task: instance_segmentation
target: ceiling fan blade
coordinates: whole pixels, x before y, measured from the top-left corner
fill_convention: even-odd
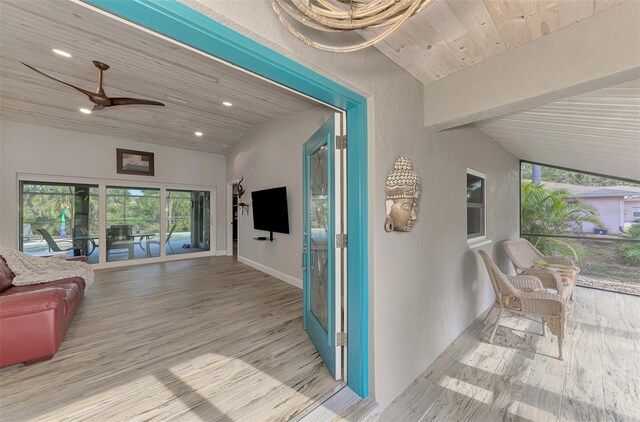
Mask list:
[[[22,64],[37,73],[48,78],[68,86],[75,89],[80,92],[90,97],[91,98],[93,98],[94,94],[94,93],[83,89],[66,82],[62,80],[58,79],[39,70],[38,69],[23,62],[21,62]]]
[[[110,98],[110,102],[109,106],[130,105],[145,105],[166,106],[163,103],[155,101],[143,99],[135,98],[130,98],[123,97],[119,98]]]

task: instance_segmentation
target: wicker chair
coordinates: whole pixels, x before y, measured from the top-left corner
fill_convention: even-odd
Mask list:
[[[519,315],[529,315],[542,317],[542,335],[546,335],[546,327],[548,326],[551,332],[558,337],[559,359],[563,361],[563,341],[567,317],[568,305],[565,299],[558,294],[547,291],[539,279],[530,275],[505,275],[484,251],[479,251],[487,269],[490,279],[496,295],[496,300],[482,322],[486,325],[495,309],[500,310],[493,325],[492,331],[488,341],[492,343],[504,311]]]
[[[575,277],[580,271],[573,261],[566,257],[548,256],[543,255],[535,246],[525,239],[519,239],[511,241],[505,241],[503,245],[506,252],[513,264],[517,274],[532,275],[540,279],[542,283],[546,288],[555,289],[563,298],[573,298],[576,281]],[[551,266],[556,265],[560,267],[572,267],[573,272],[555,268],[543,268],[535,265],[535,260],[542,260]]]

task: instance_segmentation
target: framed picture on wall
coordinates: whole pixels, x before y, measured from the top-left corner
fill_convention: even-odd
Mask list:
[[[140,151],[121,149],[119,148],[116,150],[117,154],[117,174],[130,174],[137,175],[154,176],[154,153]]]

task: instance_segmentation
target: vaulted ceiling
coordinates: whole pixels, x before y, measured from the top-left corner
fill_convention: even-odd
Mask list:
[[[316,106],[315,102],[201,54],[193,51],[72,2],[49,1],[35,2],[20,0],[1,0],[0,5],[0,115],[6,119],[121,138],[211,152],[227,152],[252,126]],[[92,104],[82,93],[33,72],[19,62],[25,62],[58,78],[91,91],[97,89],[98,73],[91,60],[99,60],[112,66],[104,75],[104,85],[107,95],[117,97],[140,97],[164,102],[166,107],[142,106],[125,106],[108,108],[86,115],[79,112],[80,107],[92,108]],[[71,53],[71,58],[62,57],[51,52],[55,48]],[[194,136],[196,130],[205,134],[200,138]],[[224,101],[232,102],[232,107],[223,106]]]
[[[634,81],[557,101],[528,110],[476,123],[479,129],[494,139],[515,156],[525,160],[609,175],[640,181],[640,80]]]
[[[435,0],[426,10],[412,17],[393,33],[375,47],[426,85],[434,81],[520,46],[605,10],[626,0]],[[362,37],[371,37],[371,33],[361,32]]]

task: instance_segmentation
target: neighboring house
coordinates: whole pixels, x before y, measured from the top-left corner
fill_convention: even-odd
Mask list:
[[[626,226],[636,223],[640,223],[640,187],[628,186],[624,185],[604,187],[576,185],[560,183],[546,182],[542,183],[549,189],[565,189],[570,192],[576,197],[593,206],[598,210],[601,221],[609,234],[621,234]],[[591,223],[583,223],[583,229],[585,233],[594,233],[595,225]]]

